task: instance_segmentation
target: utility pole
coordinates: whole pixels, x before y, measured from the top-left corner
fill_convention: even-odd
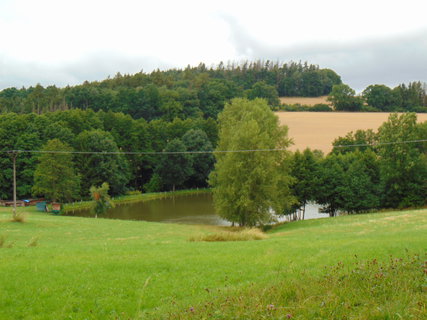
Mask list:
[[[16,150],[12,151],[13,169],[13,218],[16,218],[16,179],[16,160],[18,153]]]

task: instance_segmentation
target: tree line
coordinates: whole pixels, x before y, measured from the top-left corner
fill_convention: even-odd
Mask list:
[[[31,113],[40,114],[53,111],[75,109],[87,109],[120,112],[131,115],[134,119],[141,118],[150,121],[155,119],[172,120],[177,117],[183,119],[199,117],[216,118],[226,102],[235,97],[264,98],[268,100],[270,105],[280,105],[278,96],[314,96],[325,95],[331,92],[333,85],[341,83],[341,79],[334,71],[305,63],[273,63],[269,61],[255,61],[257,62],[229,63],[226,67],[223,63],[209,68],[202,63],[196,67],[188,67],[184,69],[156,70],[150,73],[139,72],[133,75],[124,75],[117,73],[113,78],[62,88],[51,86],[44,87],[39,84],[26,88],[8,88],[0,91],[0,112]]]
[[[242,225],[257,225],[267,223],[272,217],[272,210],[281,215],[300,213],[304,215],[305,206],[310,200],[321,204],[326,212],[333,216],[340,212],[357,213],[382,208],[398,208],[426,205],[427,196],[427,144],[424,140],[427,136],[427,122],[417,123],[415,113],[394,114],[375,132],[371,130],[352,132],[335,140],[333,152],[325,156],[319,151],[306,150],[293,153],[286,150],[291,142],[287,136],[287,128],[281,126],[265,99],[250,100],[239,98],[227,103],[218,120],[198,118],[181,119],[177,118],[172,121],[135,119],[122,113],[75,109],[44,114],[19,114],[11,113],[0,115],[0,199],[10,199],[12,194],[12,167],[11,150],[21,150],[16,159],[18,199],[41,196],[50,200],[69,201],[89,198],[89,189],[107,183],[112,196],[123,194],[130,190],[161,191],[212,186],[218,212],[229,220]],[[210,153],[215,150],[261,150],[252,152]],[[207,151],[203,153],[188,153],[188,151]]]
[[[287,136],[286,127],[280,127],[278,120],[263,100],[248,101],[237,99],[228,104],[219,116],[219,140],[218,149],[223,150],[265,150],[256,152],[215,153],[216,161],[215,167],[210,176],[210,183],[213,188],[214,202],[218,213],[224,218],[240,225],[249,226],[261,225],[272,221],[276,215],[291,215],[297,217],[304,217],[306,204],[312,200],[323,207],[323,211],[334,217],[338,212],[359,213],[382,208],[394,208],[417,207],[427,204],[427,144],[424,140],[427,136],[427,122],[417,124],[415,113],[391,114],[388,120],[375,132],[371,130],[352,132],[335,140],[333,152],[325,156],[319,151],[309,149],[292,153],[285,151],[290,142]]]
[[[387,86],[378,84],[374,85],[369,85],[360,95],[356,95],[355,91],[346,84],[342,84],[334,85],[329,95],[328,99],[337,111],[359,111],[382,112],[427,112],[427,85],[418,81],[416,82],[411,82],[407,85],[401,84],[392,89]]]
[[[339,137],[333,142],[334,147],[332,152],[325,156],[320,152],[307,149],[302,152],[298,151],[294,154],[291,164],[291,175],[296,179],[293,187],[294,193],[298,200],[292,211],[305,211],[305,206],[310,200],[323,206],[324,212],[334,217],[338,212],[359,213],[382,208],[395,208],[418,207],[427,204],[427,142],[419,140],[425,140],[427,136],[427,122],[416,123],[416,114],[410,113],[399,115],[395,113],[375,132],[371,130],[360,130],[348,133],[345,137]]]
[[[48,195],[56,200],[65,201],[88,198],[90,186],[99,186],[104,182],[109,183],[111,195],[123,194],[129,190],[161,191],[171,190],[173,186],[184,188],[207,187],[206,179],[214,163],[211,154],[183,154],[187,166],[170,165],[182,160],[172,159],[174,155],[160,153],[169,150],[212,150],[217,142],[217,125],[214,119],[192,118],[182,120],[177,118],[172,121],[167,121],[160,119],[148,122],[143,119],[134,119],[122,113],[75,109],[66,111],[58,111],[40,115],[34,114],[21,114],[9,113],[0,115],[0,199],[10,199],[12,195],[12,164],[11,155],[5,151],[12,150],[78,152],[90,151],[95,153],[90,154],[72,153],[39,153],[23,152],[19,153],[16,160],[17,172],[17,194],[20,199],[38,195],[43,196]],[[175,170],[186,171],[177,178]],[[122,153],[143,152],[146,154],[124,154]],[[56,188],[58,192],[46,190]]]

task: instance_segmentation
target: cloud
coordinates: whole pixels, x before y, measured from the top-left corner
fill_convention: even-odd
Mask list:
[[[0,56],[0,90],[10,87],[26,87],[33,86],[38,83],[44,86],[52,85],[54,84],[61,87],[80,84],[85,81],[92,81],[105,79],[109,76],[113,77],[117,72],[124,74],[133,74],[141,71],[148,72],[158,68],[164,69],[173,67],[170,65],[153,57],[145,56],[130,56],[114,52],[100,51],[79,59],[55,64],[46,64],[46,63],[22,61],[5,56]]]
[[[385,84],[392,87],[404,82],[417,81],[427,82],[427,30],[416,31],[395,36],[385,36],[372,39],[353,41],[349,39],[342,41],[313,42],[295,45],[266,44],[250,35],[235,19],[229,16],[223,16],[224,21],[228,23],[230,30],[230,38],[240,59],[266,59],[283,62],[294,61],[306,61],[313,64],[317,64],[322,68],[329,68],[341,75],[343,81],[359,91],[371,84]]]

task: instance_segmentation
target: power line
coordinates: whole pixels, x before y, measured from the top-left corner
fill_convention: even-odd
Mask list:
[[[0,151],[0,153],[8,153],[12,154],[23,153],[54,154],[87,154],[110,155],[156,155],[163,154],[161,155],[176,154],[204,154],[227,153],[240,153],[259,152],[288,151],[288,149],[278,148],[272,148],[270,149],[253,149],[231,150],[220,150],[198,151],[165,151],[159,152],[155,151],[135,152],[123,152],[119,151],[115,152],[107,151],[72,151],[50,150],[12,150]],[[342,145],[332,146],[335,148],[360,147],[373,147],[385,145],[403,144],[412,143],[416,143],[427,142],[427,138],[422,140],[409,140],[405,141],[385,142],[381,142],[369,144],[360,144]]]
[[[414,140],[404,141],[386,142],[381,142],[369,144],[356,144],[346,145],[342,145],[332,146],[335,148],[355,147],[363,147],[367,146],[374,147],[384,145],[404,144],[408,143],[412,143],[427,142],[427,139],[423,139],[425,140]]]
[[[140,155],[177,154],[202,154],[225,153],[233,153],[256,152],[284,151],[287,151],[287,149],[281,149],[262,149],[228,150],[221,150],[199,151],[166,151],[158,152],[154,151],[138,152],[119,152],[97,151],[57,151],[45,150],[18,150],[0,151],[2,153],[23,153],[58,154],[90,154],[113,155]]]

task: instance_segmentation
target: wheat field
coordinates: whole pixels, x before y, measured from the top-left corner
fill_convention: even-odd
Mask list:
[[[293,139],[294,143],[289,149],[293,151],[298,149],[302,150],[308,147],[312,149],[318,149],[326,153],[332,151],[332,143],[338,136],[345,136],[348,132],[360,129],[364,130],[369,129],[377,130],[380,125],[388,119],[389,113],[362,113],[340,112],[276,112],[282,125],[287,125],[289,129],[289,137]],[[419,122],[427,121],[427,114],[417,114]]]
[[[319,97],[280,97],[280,100],[281,104],[288,104],[286,105],[298,104],[308,106],[313,106],[317,104],[325,104],[329,105],[331,104],[327,99],[328,96],[321,96]]]

